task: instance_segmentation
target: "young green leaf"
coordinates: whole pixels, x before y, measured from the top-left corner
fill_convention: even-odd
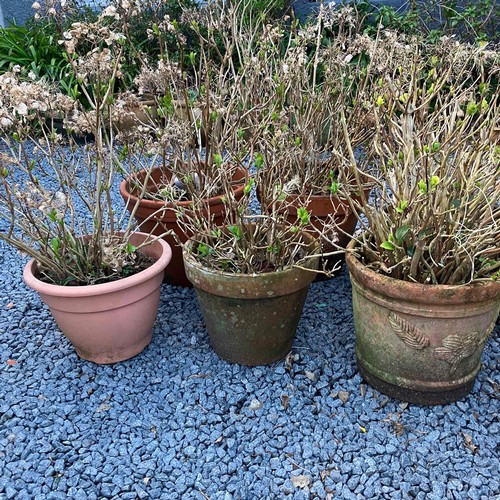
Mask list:
[[[48,218],[53,222],[57,222],[57,211],[53,208],[47,215]]]
[[[427,194],[428,190],[427,187],[427,183],[423,180],[419,180],[418,185],[419,189],[421,194]]]
[[[256,168],[259,169],[263,167],[264,163],[264,159],[262,154],[261,153],[257,153],[255,157],[255,159],[254,163]]]
[[[60,242],[59,238],[52,238],[50,241],[50,245],[55,254],[59,254],[60,246]]]
[[[197,252],[200,257],[204,258],[213,253],[214,251],[212,248],[207,245],[203,243],[199,243],[197,247]]]
[[[440,142],[436,141],[432,143],[431,148],[431,152],[434,153],[438,152],[441,146]]]
[[[269,245],[267,248],[267,252],[276,255],[278,255],[280,251],[281,247],[280,243],[278,241],[277,243],[273,245]]]
[[[404,241],[406,236],[410,230],[410,226],[406,225],[404,225],[396,229],[395,235],[396,239],[398,242],[402,242]]]
[[[474,102],[469,102],[466,109],[466,114],[470,116],[472,116],[476,114],[479,110],[479,109],[478,105]]]
[[[307,209],[303,207],[299,207],[297,210],[297,217],[300,222],[300,225],[304,226],[308,224],[310,221],[310,215],[307,210]]]
[[[232,225],[228,226],[228,228],[229,232],[237,239],[235,240],[241,240],[241,239],[243,236],[242,228],[239,226],[235,225]]]
[[[221,167],[223,162],[223,159],[221,155],[217,153],[218,154],[214,154],[214,161],[217,167]]]
[[[333,195],[337,194],[339,187],[339,186],[338,182],[334,181],[333,180],[331,184],[329,187],[330,193]]]
[[[245,185],[244,190],[244,195],[246,196],[250,194],[252,188],[255,184],[255,182],[253,178],[250,178],[248,183]]]
[[[406,200],[401,200],[398,205],[395,209],[397,213],[402,214],[407,207],[408,205],[408,201]]]
[[[405,93],[399,96],[400,103],[401,101],[404,105],[405,104],[408,102],[410,95],[409,97],[409,93]]]
[[[439,184],[440,180],[440,178],[439,177],[434,175],[434,176],[431,177],[430,185],[432,190]]]
[[[390,251],[394,251],[396,247],[395,246],[394,244],[389,241],[385,241],[381,243],[380,247],[386,250]]]

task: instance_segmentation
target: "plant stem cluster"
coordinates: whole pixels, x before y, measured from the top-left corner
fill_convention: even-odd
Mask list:
[[[423,283],[456,284],[497,276],[500,271],[498,104],[499,53],[485,43],[469,45],[446,35],[434,43],[379,27],[374,35],[362,32],[363,24],[353,7],[334,9],[323,6],[315,22],[303,25],[290,17],[268,24],[265,15],[255,16],[247,0],[207,3],[201,8],[184,8],[178,20],[166,13],[164,0],[152,4],[131,0],[115,0],[89,22],[77,22],[61,33],[61,42],[84,99],[69,99],[45,81],[25,81],[22,71],[1,76],[0,123],[4,136],[0,193],[1,215],[9,228],[0,237],[38,260],[41,271],[56,282],[92,282],[107,274],[119,272],[136,253],[126,242],[137,207],[131,207],[131,219],[119,215],[110,195],[118,176],[126,176],[135,196],[160,202],[159,213],[173,210],[184,233],[193,239],[190,249],[206,266],[227,272],[260,273],[298,265],[308,256],[304,235],[307,230],[339,250],[335,232],[341,230],[334,213],[322,226],[310,224],[314,215],[306,208],[311,197],[341,198],[359,218],[363,233],[355,236],[365,264],[394,278]],[[147,39],[156,49],[156,58],[131,43],[133,26],[147,8],[152,20]],[[139,67],[131,82],[123,75],[130,49]],[[57,134],[53,127],[57,117],[64,117],[65,138]],[[75,144],[81,134],[91,134],[85,148]],[[78,197],[88,211],[82,218],[75,201]],[[262,209],[256,214],[251,200],[258,195]],[[222,205],[222,219],[215,220],[213,206]],[[52,16],[64,15],[65,7],[54,5]],[[35,156],[28,152],[35,143]]]

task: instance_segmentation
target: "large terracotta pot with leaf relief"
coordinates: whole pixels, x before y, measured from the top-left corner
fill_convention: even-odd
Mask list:
[[[356,247],[356,241],[349,243],[346,261],[351,276],[357,363],[361,374],[366,381],[381,392],[400,400],[418,404],[446,404],[457,400],[468,394],[474,385],[481,363],[481,356],[489,335],[493,331],[500,308],[500,282],[486,281],[457,286],[417,284],[388,277],[368,269],[352,252]]]

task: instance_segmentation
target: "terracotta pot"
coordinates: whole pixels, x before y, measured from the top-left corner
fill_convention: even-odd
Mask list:
[[[113,125],[118,132],[126,132],[140,125],[146,125],[157,122],[159,117],[157,104],[154,98],[140,99],[141,104],[130,109],[124,110],[117,120],[113,119]]]
[[[188,237],[178,225],[174,203],[164,203],[158,200],[143,199],[139,201],[135,193],[130,187],[131,179],[123,180],[120,186],[120,192],[130,213],[138,202],[139,204],[135,216],[141,231],[152,234],[161,235],[170,229],[177,235],[181,242],[186,242]],[[164,281],[172,285],[190,287],[191,283],[186,277],[182,255],[182,250],[177,244],[173,236],[163,237],[172,248],[172,263],[165,271]],[[206,200],[207,217],[212,217],[216,225],[223,225],[225,217],[225,207],[220,196],[210,198]],[[148,187],[149,192],[155,192],[161,184],[169,181],[172,173],[162,168],[154,168]],[[248,173],[243,169],[237,169],[233,178],[234,184],[234,196],[239,200],[243,196],[245,180]],[[187,201],[176,202],[177,207],[188,210],[191,202]],[[144,170],[137,174],[137,180],[143,183],[148,171]]]
[[[500,283],[492,281],[455,286],[418,284],[394,279],[368,269],[351,253],[347,253],[346,260],[351,276],[357,360],[360,372],[367,382],[380,391],[394,398],[417,404],[446,404],[457,400],[468,394],[473,386],[480,367],[480,358],[487,339],[494,327],[500,308]],[[348,248],[352,250],[357,246],[353,240]]]
[[[334,215],[334,219],[340,228],[349,235],[338,232],[338,243],[341,247],[345,248],[349,242],[357,223],[357,218],[350,208],[347,200],[335,196],[323,195],[313,195],[305,205],[301,204],[299,196],[291,195],[289,198],[293,203],[289,210],[288,219],[292,223],[297,220],[297,207],[305,207],[311,215],[310,224],[316,228],[321,230],[331,215]],[[322,252],[327,253],[335,250],[335,248],[327,242],[323,240],[322,245]],[[327,268],[332,269],[334,264],[339,261],[340,256],[333,256],[327,259],[328,263]]]
[[[39,293],[42,300],[49,308],[58,326],[72,344],[80,357],[98,364],[108,364],[128,359],[140,353],[151,342],[153,326],[156,318],[164,269],[169,264],[171,257],[171,250],[168,244],[160,239],[141,249],[157,261],[150,267],[134,275],[109,283],[84,286],[61,286],[42,282],[35,277],[36,263],[32,258],[24,268],[24,279],[27,285]],[[134,233],[129,240],[136,246],[144,242],[149,235],[142,233]]]
[[[311,216],[310,221],[311,226],[321,230],[332,214],[336,223],[346,234],[341,232],[337,232],[339,246],[345,248],[349,242],[357,224],[357,218],[350,208],[348,201],[337,196],[323,195],[311,195],[306,202],[297,195],[289,195],[283,204],[288,211],[287,221],[293,224],[297,219],[297,208],[302,207],[307,209]],[[327,270],[331,270],[344,260],[342,255],[335,255],[325,258],[320,264],[320,270],[324,265]],[[328,253],[337,250],[323,238],[322,243],[322,253]],[[324,274],[318,274],[316,281],[321,281],[327,278]],[[371,189],[367,189],[364,194],[368,197]],[[312,230],[312,234],[317,234]]]
[[[289,268],[283,271],[247,275],[215,271],[204,266],[190,253],[191,243],[187,243],[184,250],[184,256],[187,276],[193,282],[213,349],[220,357],[229,362],[252,366],[269,364],[281,359],[290,351],[306,298],[309,285],[315,276],[314,272],[296,268]],[[317,253],[318,243],[309,235],[311,253]],[[308,260],[307,266],[311,269],[317,269],[319,258]]]

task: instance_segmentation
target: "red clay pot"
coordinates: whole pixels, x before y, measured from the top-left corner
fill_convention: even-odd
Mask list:
[[[325,224],[329,219],[333,214],[335,222],[345,233],[337,231],[338,245],[345,248],[351,239],[357,224],[357,217],[352,211],[347,200],[336,196],[324,195],[312,195],[306,201],[297,195],[289,195],[283,204],[288,211],[287,221],[293,224],[297,219],[297,209],[300,207],[306,208],[310,214],[310,225],[322,231]],[[339,263],[343,261],[343,255],[335,255],[325,258],[320,264],[319,270],[326,264],[326,269],[331,270]],[[338,250],[324,239],[322,239],[322,252],[326,253],[332,252]],[[319,274],[315,281],[320,281],[326,278],[324,274]],[[317,238],[317,233],[313,230],[309,231]],[[370,191],[368,188],[364,195],[368,197]],[[357,197],[355,199],[359,202],[361,198]]]
[[[61,286],[42,282],[35,277],[36,263],[32,258],[25,267],[23,277],[28,286],[39,293],[42,300],[49,308],[58,326],[72,344],[80,357],[98,364],[107,364],[126,360],[140,353],[151,341],[153,327],[157,313],[164,268],[169,264],[172,252],[170,247],[164,240],[158,240],[142,248],[145,253],[157,261],[150,267],[136,274],[117,281],[102,284],[83,286]],[[149,238],[149,234],[135,233],[131,235],[130,242],[137,246]]]
[[[472,388],[480,368],[480,359],[488,337],[494,327],[500,308],[500,282],[488,281],[455,286],[419,284],[396,279],[374,272],[362,264],[354,254],[346,253],[346,262],[351,276],[357,363],[361,374],[366,381],[381,392],[397,399],[418,404],[447,404],[466,396]],[[348,247],[351,251],[357,247],[353,240]]]
[[[338,232],[338,243],[341,247],[345,248],[349,242],[356,226],[357,220],[356,216],[350,208],[347,200],[335,196],[323,195],[314,195],[310,197],[308,202],[303,204],[298,196],[294,195],[290,195],[287,200],[292,202],[288,215],[288,220],[293,223],[297,218],[297,207],[305,207],[311,215],[310,224],[316,228],[321,230],[330,216],[334,215],[335,221],[342,230],[349,234],[348,235]],[[335,250],[334,248],[323,240],[322,248],[325,253]]]
[[[191,201],[182,201],[174,203],[164,203],[158,200],[139,199],[130,187],[131,178],[122,181],[120,185],[120,192],[130,213],[138,202],[139,204],[135,217],[142,231],[159,236],[170,230],[174,232],[183,244],[189,238],[178,225],[175,206],[189,211]],[[182,254],[182,248],[178,246],[173,236],[165,236],[164,238],[172,248],[172,259],[171,264],[165,271],[164,281],[172,285],[189,287],[193,286],[186,276]],[[222,195],[206,199],[207,217],[212,217],[216,225],[223,225],[225,217],[225,207],[222,201]],[[158,186],[171,180],[171,175],[169,171],[160,167],[153,170],[148,188],[152,192],[158,189]],[[234,184],[234,196],[239,200],[243,196],[245,181],[248,173],[243,169],[237,169],[233,178]],[[143,182],[147,174],[146,169],[137,174],[137,181]],[[161,209],[161,215],[155,216],[155,212],[159,214]]]

